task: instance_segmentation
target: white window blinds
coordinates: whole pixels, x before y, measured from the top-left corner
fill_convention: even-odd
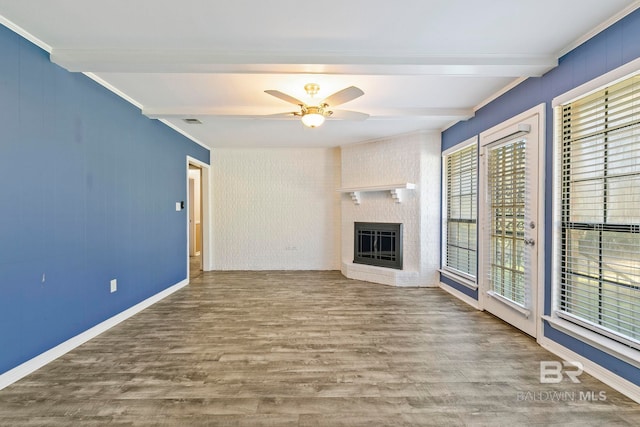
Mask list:
[[[472,278],[476,278],[477,251],[476,247],[477,233],[476,229],[477,215],[477,144],[473,144],[447,155],[444,160],[446,203],[446,232],[445,261],[444,268],[452,270],[457,273],[462,273]]]
[[[527,205],[526,158],[526,139],[522,138],[488,149],[488,184],[488,234],[489,253],[487,269],[493,292],[523,307],[529,308],[525,272],[525,210]]]
[[[636,76],[610,86],[577,100],[560,106],[556,111],[556,125],[560,164],[559,163],[560,224],[557,260],[559,269],[558,300],[558,315],[636,348],[640,348],[640,77]]]

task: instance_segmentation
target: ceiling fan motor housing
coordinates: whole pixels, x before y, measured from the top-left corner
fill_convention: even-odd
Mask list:
[[[303,106],[302,109],[301,115],[314,114],[318,114],[322,115],[326,117],[330,116],[333,112],[325,109],[328,106],[325,104],[318,106]]]

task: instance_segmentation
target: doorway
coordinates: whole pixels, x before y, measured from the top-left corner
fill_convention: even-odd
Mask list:
[[[189,252],[190,278],[198,277],[202,272],[202,225],[201,221],[202,215],[201,202],[202,198],[201,185],[201,168],[189,164],[189,175],[188,179],[189,185],[189,206],[188,210],[189,216]]]
[[[481,227],[480,264],[479,272],[480,302],[483,308],[535,338],[538,334],[539,322],[539,295],[542,289],[538,279],[539,265],[542,260],[541,245],[541,202],[539,195],[542,188],[540,172],[544,115],[543,107],[537,107],[480,134],[480,201],[479,218]]]
[[[209,201],[208,174],[209,170],[207,165],[192,158],[187,158],[187,227],[187,275],[190,280],[198,277],[210,269],[209,257],[209,235],[208,218],[209,212],[208,205]]]

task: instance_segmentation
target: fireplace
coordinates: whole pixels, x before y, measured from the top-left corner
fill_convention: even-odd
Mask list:
[[[402,224],[398,223],[376,223],[354,222],[354,263],[399,269],[403,270],[402,249]]]

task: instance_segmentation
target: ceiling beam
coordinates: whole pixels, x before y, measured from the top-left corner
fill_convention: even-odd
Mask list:
[[[131,49],[55,49],[51,53],[51,61],[73,72],[182,73],[294,74],[302,73],[313,74],[383,75],[443,75],[513,77],[534,77],[542,75],[557,65],[557,58],[545,56],[515,55],[399,55],[367,55],[345,52],[324,53],[304,52],[239,52],[233,53],[196,49],[175,50]]]
[[[288,119],[293,117],[285,117],[281,115],[274,116],[272,109],[263,111],[258,111],[254,108],[217,109],[197,107],[187,108],[183,107],[167,108],[150,107],[142,109],[142,114],[153,119],[207,118],[205,117],[225,119],[254,119],[258,118],[271,119]],[[466,120],[474,115],[473,110],[464,108],[404,108],[402,109],[367,109],[367,113],[371,115],[368,119],[379,120],[406,119],[411,118],[418,119],[422,118],[426,119],[431,118],[455,120]]]

